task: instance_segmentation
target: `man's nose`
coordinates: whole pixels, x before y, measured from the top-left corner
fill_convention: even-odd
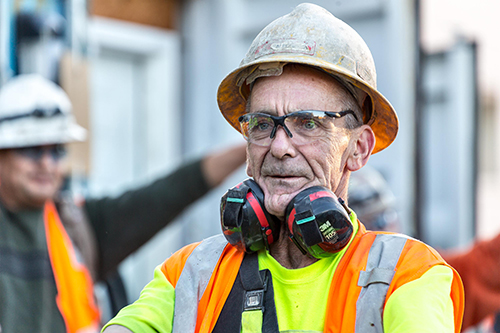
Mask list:
[[[281,127],[289,137],[293,137],[292,133],[286,125],[284,121],[280,121],[282,122],[275,122],[274,127],[271,133],[270,138],[272,139],[275,137],[276,133],[280,127]]]
[[[49,150],[45,149],[42,154],[39,160],[39,163],[44,166],[47,167],[53,166],[54,165],[58,163],[51,154],[51,153]]]
[[[274,137],[271,142],[270,146],[270,150],[271,154],[277,158],[282,158],[288,155],[292,157],[295,156],[295,149],[293,145],[292,140],[286,131],[282,126],[278,126],[275,133]]]

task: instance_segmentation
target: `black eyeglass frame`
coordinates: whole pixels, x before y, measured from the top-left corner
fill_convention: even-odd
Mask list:
[[[243,115],[238,118],[239,123],[240,121],[240,127],[244,118],[249,115],[260,115],[268,117],[273,120],[274,126],[271,132],[270,137],[272,139],[274,138],[278,126],[280,124],[290,138],[294,136],[285,124],[285,119],[298,113],[303,112],[322,113],[332,118],[340,118],[345,116],[351,113],[358,122],[360,121],[353,110],[333,111],[308,110],[302,110],[300,111],[293,112],[283,116],[276,116],[264,113],[248,113]]]

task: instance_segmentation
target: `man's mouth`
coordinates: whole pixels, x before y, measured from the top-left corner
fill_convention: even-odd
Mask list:
[[[275,175],[268,175],[268,177],[279,179],[290,179],[299,178],[299,176],[295,175],[287,175],[277,174]]]
[[[53,177],[49,175],[37,175],[33,177],[32,176],[32,180],[35,182],[40,183],[51,183],[53,181]]]
[[[271,175],[266,177],[276,182],[282,183],[283,185],[287,184],[298,183],[296,182],[303,178],[303,177],[295,175]]]

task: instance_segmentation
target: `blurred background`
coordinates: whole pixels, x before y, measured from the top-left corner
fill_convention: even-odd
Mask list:
[[[272,20],[291,11],[300,1],[278,0],[0,0],[0,85],[19,73],[40,73],[61,85],[71,97],[78,122],[89,130],[90,140],[70,146],[69,180],[67,185],[77,197],[113,195],[149,181],[189,159],[243,140],[223,119],[216,104],[216,90],[223,77],[237,67],[256,34]],[[500,96],[500,68],[497,64],[500,42],[498,36],[500,3],[496,0],[315,0],[315,4],[321,5],[354,27],[365,40],[372,51],[377,68],[379,90],[392,102],[400,117],[400,131],[396,140],[389,148],[371,158],[369,164],[383,175],[394,193],[402,231],[441,249],[465,247],[475,238],[489,238],[500,231],[500,223],[495,208],[500,198],[498,130],[500,126],[499,109],[495,96]],[[152,277],[153,268],[181,246],[220,232],[218,207],[220,198],[226,189],[246,177],[244,167],[221,186],[195,205],[140,250],[131,256],[120,267],[130,299],[136,299],[141,289]]]

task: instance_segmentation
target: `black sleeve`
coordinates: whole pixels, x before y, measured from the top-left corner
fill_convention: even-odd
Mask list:
[[[98,274],[100,279],[105,278],[108,273],[114,271],[121,261],[148,241],[159,231],[173,220],[189,205],[207,193],[210,188],[203,176],[201,168],[201,159],[182,166],[170,174],[157,180],[151,184],[135,190],[128,191],[118,197],[86,200],[85,208],[96,235],[98,246]]]

